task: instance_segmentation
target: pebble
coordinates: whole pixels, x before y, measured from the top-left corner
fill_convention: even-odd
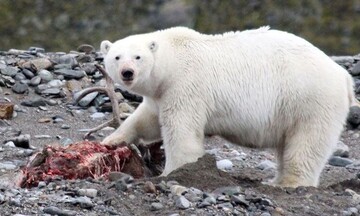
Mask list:
[[[217,204],[217,207],[220,209],[224,209],[222,210],[228,211],[232,209],[233,209],[233,205],[229,202],[225,202],[223,203]]]
[[[11,198],[9,201],[9,205],[19,207],[23,206],[21,204],[21,202],[19,198],[18,198]]]
[[[91,116],[90,117],[94,120],[100,119],[104,119],[105,118],[105,114],[100,112],[98,112],[91,114]]]
[[[9,141],[4,144],[5,147],[14,148],[16,147],[14,142],[13,141]]]
[[[75,205],[79,204],[81,208],[89,209],[93,207],[94,205],[94,204],[89,197],[84,196],[80,196],[82,197],[71,198],[64,201],[72,204]]]
[[[156,211],[160,210],[164,208],[163,204],[162,204],[158,202],[153,202],[152,204],[151,202],[150,210],[152,211]]]
[[[150,181],[146,181],[144,184],[144,191],[147,193],[156,193],[157,190],[156,189],[155,185]]]
[[[86,74],[84,71],[80,70],[64,69],[57,69],[59,70],[55,70],[54,73],[58,75],[63,75],[65,79],[79,79],[83,78]]]
[[[91,198],[95,198],[97,196],[98,192],[96,189],[91,189],[92,188],[88,189],[80,189],[78,190],[78,194],[81,196],[86,196]]]
[[[26,148],[30,148],[30,136],[29,134],[26,134],[22,135],[18,135],[20,136],[10,138],[6,140],[6,142],[10,141],[14,142],[15,146],[17,147]]]
[[[356,63],[350,71],[351,75],[356,76],[360,75],[360,61]]]
[[[91,45],[87,44],[83,44],[81,45],[76,49],[80,52],[83,52],[87,54],[89,54],[95,51],[95,48]]]
[[[244,206],[247,207],[249,206],[249,201],[246,200],[244,195],[232,195],[231,198],[231,202],[236,203],[234,204],[239,204]]]
[[[212,190],[212,194],[219,195],[227,195],[231,196],[232,195],[236,195],[240,193],[241,193],[242,190],[240,186],[226,186],[218,188],[213,191]]]
[[[28,85],[20,82],[18,81],[16,81],[14,85],[12,87],[12,91],[15,93],[19,94],[23,94],[27,92],[28,90]]]
[[[223,170],[231,170],[233,168],[233,164],[230,160],[226,159],[222,159],[224,160],[217,161],[216,164],[217,168]]]
[[[45,207],[43,210],[44,213],[46,214],[62,216],[75,216],[77,213],[74,211],[67,210],[63,210],[57,207],[53,206],[48,206],[50,207]]]
[[[188,190],[189,189],[185,187],[180,185],[172,185],[171,187],[170,185],[170,190],[173,195],[179,196],[184,195],[184,192],[185,194]]]
[[[330,165],[335,166],[344,167],[353,163],[353,161],[351,159],[339,157],[340,156],[334,156],[330,157],[330,158],[328,162]]]
[[[350,108],[347,120],[349,124],[355,128],[359,126],[360,122],[360,107],[356,106],[354,106],[350,107]]]
[[[273,162],[269,160],[265,160],[261,162],[255,167],[261,170],[267,170],[276,169],[276,163]]]
[[[37,86],[41,83],[41,79],[42,80],[40,76],[33,76],[35,77],[31,78],[30,83],[31,86]]]
[[[333,156],[336,156],[348,158],[349,156],[349,147],[341,141],[338,141],[337,145],[334,152],[333,151]]]
[[[1,192],[0,194],[0,204],[4,203],[6,201],[5,197]]]
[[[72,68],[76,66],[79,63],[76,60],[75,55],[71,54],[67,54],[63,55],[53,60],[58,64],[63,65],[68,65]]]
[[[46,186],[46,182],[42,181],[41,180],[38,184],[38,188],[45,188]]]
[[[86,96],[81,99],[78,103],[81,107],[85,107],[89,106],[90,103],[96,98],[99,93],[97,92],[93,92],[86,95]],[[80,94],[76,94],[79,96],[82,91],[77,93],[79,93]],[[78,97],[74,95],[74,98],[76,98]]]
[[[175,203],[176,207],[180,209],[185,209],[189,208],[191,204],[190,203],[184,196],[180,196],[176,199]]]
[[[70,129],[71,128],[70,125],[64,124],[62,124],[61,127],[61,129]]]
[[[0,165],[0,169],[11,170],[12,170],[16,169],[16,165],[13,163],[9,161],[3,161],[5,162],[1,162]]]
[[[18,68],[16,67],[9,66],[7,67],[6,67],[0,70],[1,72],[1,74],[8,76],[13,77],[17,74],[18,70]]]
[[[54,79],[53,75],[50,71],[43,69],[38,72],[38,76],[40,77],[42,82],[47,83],[52,80]]]
[[[52,87],[56,88],[64,86],[64,82],[62,82],[62,81],[58,79],[55,79],[50,81],[46,84],[50,87]]]
[[[22,72],[26,77],[26,78],[31,79],[35,76],[34,73],[29,70],[25,68],[24,69],[23,67]]]

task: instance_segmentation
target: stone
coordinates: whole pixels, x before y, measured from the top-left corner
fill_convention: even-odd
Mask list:
[[[24,100],[20,103],[22,106],[33,107],[46,106],[47,105],[47,101],[43,98],[37,97],[36,98],[32,98],[27,100]]]
[[[89,197],[83,196],[79,197],[77,197],[69,200],[68,202],[69,202],[74,205],[75,205],[79,204],[81,208],[87,209],[91,209],[94,205],[94,204]]]
[[[69,138],[62,138],[61,137],[60,142],[62,146],[66,146],[72,144],[73,142],[73,140]]]
[[[14,86],[12,86],[12,91],[15,93],[19,94],[23,94],[27,92],[28,92],[28,85],[20,82],[18,81],[16,81]]]
[[[242,190],[240,186],[226,186],[218,188],[213,191],[212,190],[212,194],[219,195],[227,195],[231,196],[232,195],[236,195],[240,193],[241,193]]]
[[[43,90],[41,93],[41,94],[46,95],[59,95],[61,94],[61,90],[58,88],[50,88]]]
[[[14,77],[15,80],[18,81],[25,80],[26,78],[24,74],[22,73],[17,73]]]
[[[336,156],[348,158],[349,156],[349,147],[341,141],[338,141],[337,145],[333,153],[333,156]]]
[[[350,74],[354,76],[356,76],[360,75],[360,61],[356,63],[350,71]]]
[[[55,70],[54,73],[58,75],[63,75],[65,79],[79,79],[83,78],[86,74],[84,71],[80,70],[64,69],[57,69],[59,70]]]
[[[97,69],[93,63],[84,63],[81,68],[83,70],[84,70],[87,75],[94,75],[97,70]]]
[[[104,119],[105,118],[105,114],[100,112],[95,112],[97,113],[93,113],[90,117],[94,120],[100,119]]]
[[[360,122],[360,107],[356,106],[354,106],[350,107],[350,108],[347,120],[348,123],[355,128],[358,126],[359,126]]]
[[[63,55],[53,60],[58,64],[68,65],[72,68],[78,65],[78,62],[77,62],[75,57],[77,56],[73,54],[67,54]]]
[[[90,103],[97,97],[99,93],[97,92],[93,92],[86,95],[86,96],[81,99],[78,103],[81,107],[85,107],[89,106]],[[82,91],[75,93],[74,97],[75,101],[80,95],[83,91]]]
[[[91,189],[80,189],[76,192],[81,196],[86,196],[91,198],[95,198],[97,195],[98,191],[95,189],[89,188]]]
[[[68,210],[63,210],[57,207],[53,206],[48,206],[50,207],[45,207],[43,210],[44,213],[46,214],[62,216],[74,216],[78,213],[77,212]]]
[[[70,125],[64,124],[62,124],[61,127],[61,129],[70,129],[71,128]]]
[[[134,108],[127,103],[123,102],[124,103],[120,103],[119,106],[120,113],[132,113],[136,110]]]
[[[249,201],[246,200],[244,195],[232,195],[231,198],[231,202],[235,203],[236,204],[242,205],[246,207],[250,206],[249,205]]]
[[[14,142],[13,141],[9,141],[5,143],[4,146],[10,148],[15,148],[16,147]]]
[[[80,64],[86,63],[93,62],[93,57],[91,55],[83,54],[79,54],[81,55],[77,56],[76,61],[77,59],[78,63],[82,63]]]
[[[146,181],[144,184],[144,191],[147,193],[156,193],[157,191],[155,185],[150,181]]]
[[[267,170],[276,169],[276,163],[273,162],[269,160],[265,160],[261,162],[255,167],[261,170]]]
[[[226,211],[228,211],[232,209],[233,209],[233,205],[229,202],[223,202],[225,203],[221,203],[217,205],[218,209],[222,209]]]
[[[55,80],[52,80],[47,83],[49,87],[53,87],[56,88],[64,86],[64,84],[61,80],[57,79],[53,79]]]
[[[184,196],[180,196],[176,199],[175,203],[176,207],[180,209],[188,209],[191,205],[191,204]]]
[[[30,148],[30,135],[28,134],[23,134],[25,135],[20,135],[16,137],[9,138],[5,141],[7,142],[10,141],[14,142],[15,146],[17,147],[26,148]]]
[[[46,182],[42,181],[41,180],[38,184],[38,188],[45,188],[46,186]]]
[[[24,69],[23,67],[22,72],[28,79],[31,79],[35,76],[33,72],[25,68]]]
[[[344,64],[349,62],[352,63],[354,62],[354,57],[350,56],[331,56],[331,59],[335,61],[336,63],[340,64]]]
[[[9,201],[9,205],[12,206],[21,207],[22,206],[21,203],[20,198],[11,198]]]
[[[353,161],[351,159],[339,157],[340,156],[334,156],[330,157],[330,158],[328,162],[330,165],[335,166],[344,167],[353,163]]]
[[[16,165],[13,163],[9,161],[3,161],[5,162],[1,162],[0,165],[0,170],[3,169],[8,170],[12,170],[16,169]]]
[[[8,66],[2,69],[1,70],[1,74],[8,76],[13,77],[18,73],[19,69],[16,67]]]
[[[84,44],[80,45],[77,49],[77,51],[87,53],[85,54],[89,54],[95,51],[95,48],[91,45],[87,44]]]
[[[38,76],[41,78],[42,82],[46,83],[54,79],[53,75],[50,71],[43,69],[38,72]]]
[[[14,104],[10,102],[0,102],[0,119],[8,119],[12,118],[12,117],[14,110]]]
[[[30,83],[31,86],[38,86],[41,82],[41,77],[39,76],[33,76],[35,77],[31,78]]]
[[[180,196],[185,194],[188,190],[189,189],[185,187],[180,185],[172,185],[171,187],[170,185],[170,190],[173,195]]]
[[[153,202],[152,204],[151,202],[150,209],[152,211],[157,211],[163,209],[164,207],[161,203],[157,202]]]
[[[217,161],[216,164],[217,168],[223,170],[231,170],[233,168],[233,164],[230,160],[226,159],[222,159],[224,160]]]

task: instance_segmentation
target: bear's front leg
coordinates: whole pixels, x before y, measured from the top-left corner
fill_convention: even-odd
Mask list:
[[[171,172],[187,163],[196,162],[198,158],[203,156],[205,152],[203,143],[204,139],[204,126],[205,124],[202,118],[197,114],[198,110],[194,107],[194,110],[184,112],[184,111],[178,109],[175,105],[176,109],[170,108],[165,111],[160,113],[161,119],[163,143],[165,151],[166,161],[164,170],[161,176],[166,176]]]
[[[157,141],[161,139],[161,133],[160,129],[158,113],[156,104],[152,100],[148,98],[144,97],[143,101],[135,111],[132,115],[131,115],[122,123],[118,129],[104,139],[100,144],[109,145],[116,145],[125,142],[129,144],[132,143],[137,143],[139,139],[142,139],[149,142],[153,141]]]

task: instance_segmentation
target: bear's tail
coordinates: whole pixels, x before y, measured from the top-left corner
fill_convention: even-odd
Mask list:
[[[360,107],[360,103],[356,98],[354,90],[354,82],[352,76],[349,74],[347,74],[347,81],[348,95],[349,103],[350,107],[355,106],[356,106]]]

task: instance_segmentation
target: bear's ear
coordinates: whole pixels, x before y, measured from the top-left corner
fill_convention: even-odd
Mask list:
[[[102,41],[100,46],[100,50],[103,54],[107,54],[112,45],[113,44],[109,41],[107,40],[103,40],[105,41]]]
[[[154,41],[152,41],[149,45],[149,49],[153,52],[155,52],[157,49],[158,48],[158,44]]]

